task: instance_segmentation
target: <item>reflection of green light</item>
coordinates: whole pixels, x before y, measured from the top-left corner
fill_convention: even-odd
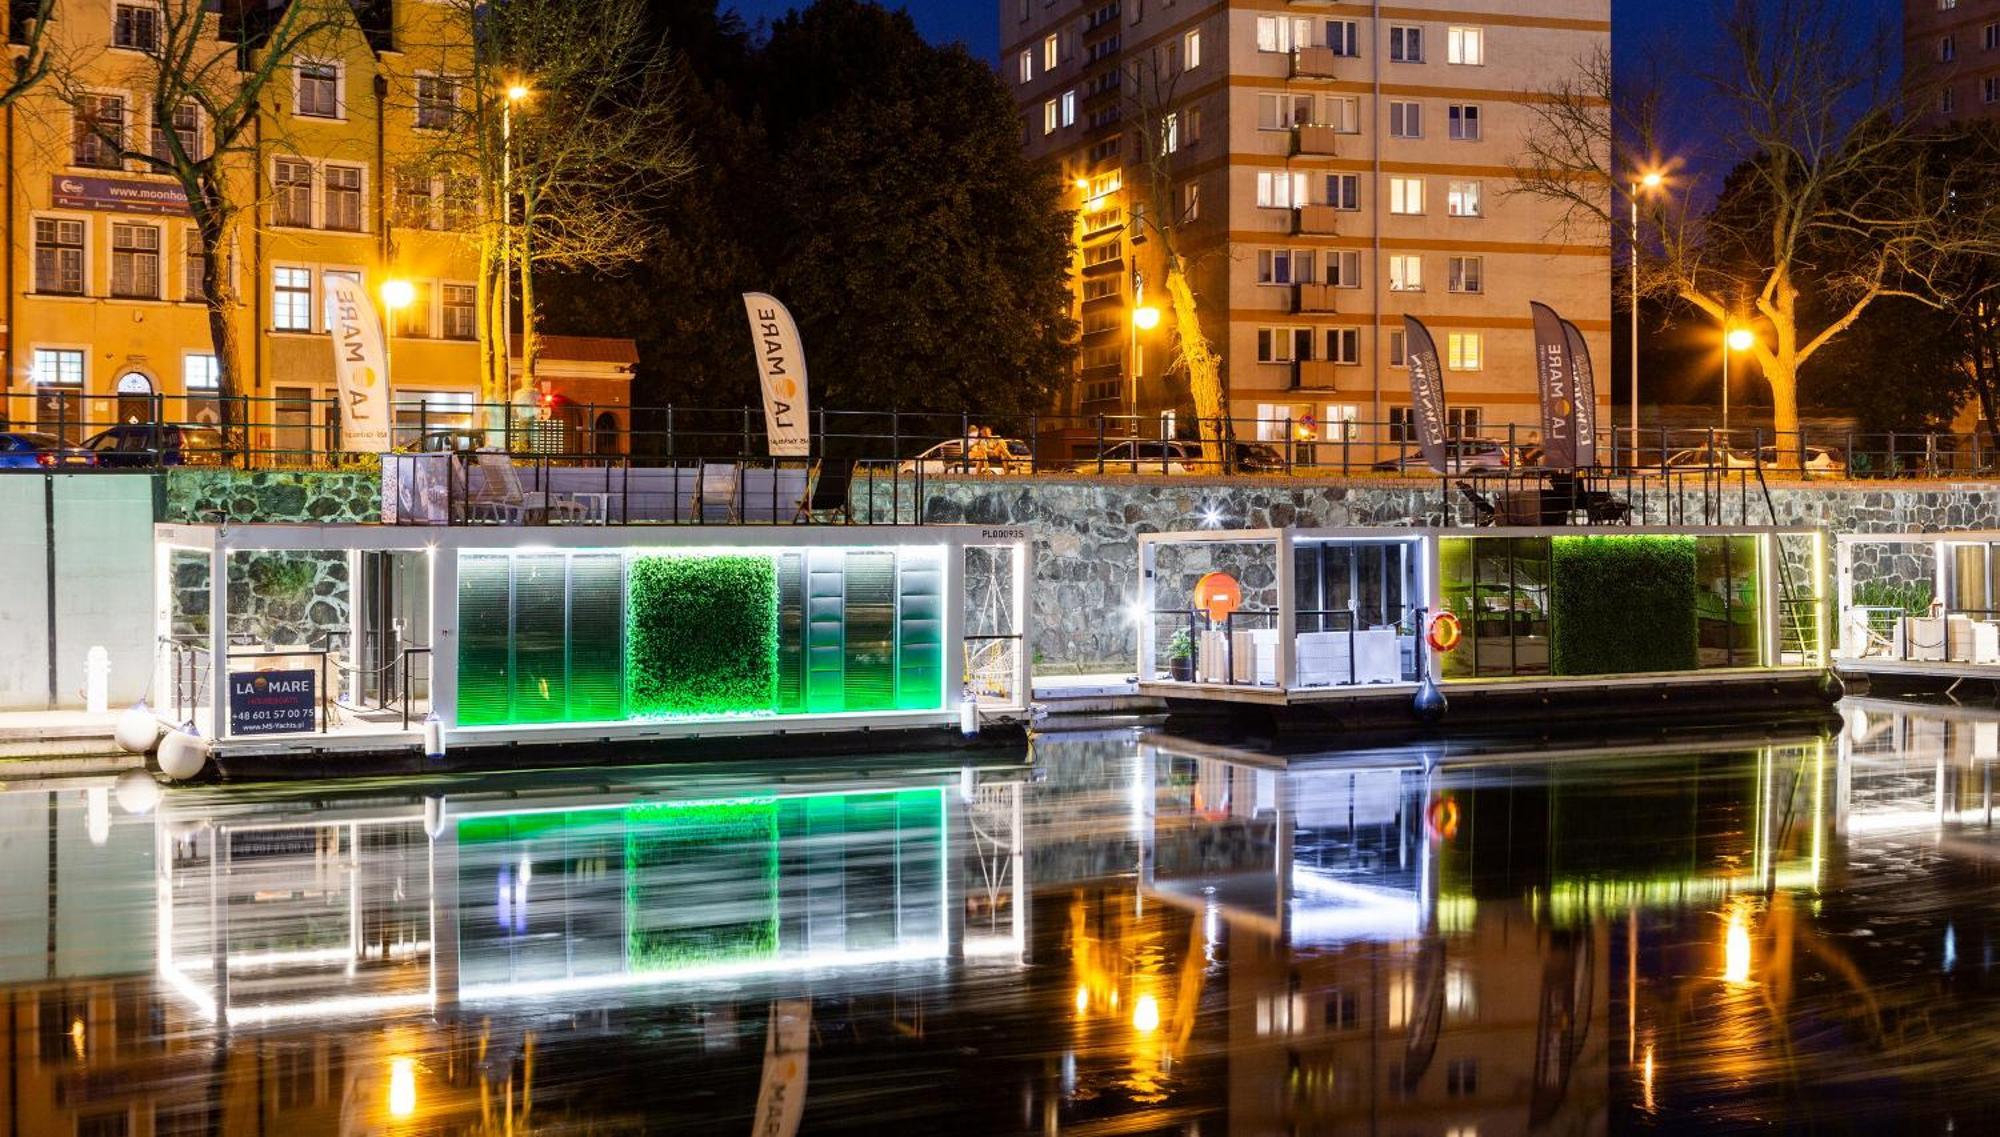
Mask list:
[[[1760,890],[1760,881],[1751,875],[1662,877],[1638,880],[1558,880],[1546,890],[1530,890],[1529,903],[1553,926],[1569,926],[1603,916],[1638,909],[1659,909],[1709,906],[1732,895]],[[1779,866],[1774,876],[1777,889],[1809,891],[1817,885],[1814,870],[1808,865]]]
[[[1466,933],[1472,931],[1476,923],[1478,903],[1473,897],[1465,895],[1439,896],[1434,907],[1438,930],[1446,934]]]
[[[694,966],[774,957],[778,950],[778,804],[775,798],[640,804],[624,808],[626,941],[628,968],[633,972],[677,970]],[[712,894],[718,878],[732,885],[723,906],[737,917],[691,922],[690,914],[714,911],[720,898]]]

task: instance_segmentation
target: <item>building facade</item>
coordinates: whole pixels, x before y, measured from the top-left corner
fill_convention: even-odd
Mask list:
[[[1938,123],[1957,120],[2000,117],[2000,0],[1904,0],[1903,43],[1905,78],[1918,86],[1928,120]]]
[[[1453,427],[1465,435],[1528,437],[1540,427],[1529,300],[1548,302],[1583,330],[1597,365],[1601,415],[1609,407],[1610,251],[1607,240],[1566,237],[1559,206],[1509,191],[1538,93],[1609,43],[1609,0],[1430,0],[1418,6],[1231,0],[999,0],[1003,75],[1023,109],[1028,153],[1052,161],[1071,187],[1079,217],[1075,296],[1083,338],[1077,374],[1061,410],[1073,415],[1125,415],[1146,436],[1192,412],[1185,379],[1170,368],[1171,319],[1152,319],[1166,303],[1159,236],[1134,223],[1135,209],[1171,213],[1210,341],[1221,354],[1236,437],[1308,442],[1324,462],[1342,441],[1392,449],[1409,438],[1410,408],[1401,317],[1421,317],[1440,348]],[[1158,116],[1168,175],[1165,193],[1135,144],[1134,116]]]
[[[471,39],[456,6],[425,0],[356,5],[357,19],[280,62],[249,140],[232,149],[234,191],[245,206],[234,237],[239,408],[229,417],[249,424],[252,450],[305,455],[339,448],[326,290],[329,275],[355,276],[376,297],[391,279],[409,283],[409,304],[384,315],[401,442],[418,432],[471,426],[479,390],[478,251],[471,230],[477,189],[433,172],[470,100]],[[111,122],[129,151],[162,149],[169,129],[198,151],[215,145],[211,127],[192,104],[169,125],[150,121],[156,62],[181,0],[144,0],[59,0],[48,34],[65,70],[6,109],[5,381],[0,408],[7,422],[80,440],[117,422],[210,423],[219,419],[216,351],[202,285],[203,250],[177,182],[104,144],[101,124]],[[236,0],[205,22],[213,37],[276,20],[286,0]],[[623,384],[614,394],[592,389],[590,403],[615,409],[613,428],[624,425],[629,395]],[[216,37],[197,52],[217,58],[232,47]],[[602,424],[577,422],[578,437],[595,441]],[[24,29],[9,28],[17,54]],[[100,129],[81,120],[88,107]]]

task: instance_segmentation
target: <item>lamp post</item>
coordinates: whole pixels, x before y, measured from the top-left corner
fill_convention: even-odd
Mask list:
[[[511,296],[513,288],[512,261],[513,242],[511,196],[511,118],[513,106],[531,95],[531,88],[517,82],[506,87],[502,111],[502,195],[503,217],[501,248],[501,322],[498,347],[503,364],[504,383],[510,393],[512,388],[511,311]]]
[[[381,286],[381,299],[385,313],[383,341],[385,370],[384,383],[393,396],[393,361],[392,342],[396,332],[397,314],[413,302],[415,295],[414,285],[409,281],[402,279],[389,279]]]
[[[1657,189],[1664,179],[1658,171],[1648,171],[1632,183],[1630,195],[1630,273],[1631,277],[1630,346],[1631,465],[1636,468],[1638,464],[1640,430],[1639,417],[1639,373],[1638,350],[1639,312],[1639,227],[1638,204],[1640,191]]]
[[[1143,293],[1135,293],[1135,306],[1131,314],[1131,377],[1129,397],[1129,411],[1133,419],[1132,431],[1134,438],[1138,437],[1138,414],[1137,409],[1139,378],[1142,362],[1139,338],[1141,332],[1154,330],[1160,323],[1161,313],[1159,308],[1139,303]]]
[[[1729,407],[1731,359],[1732,352],[1746,352],[1755,344],[1754,334],[1748,329],[1741,326],[1728,330],[1724,338],[1723,369],[1721,412],[1725,449],[1730,445]]]

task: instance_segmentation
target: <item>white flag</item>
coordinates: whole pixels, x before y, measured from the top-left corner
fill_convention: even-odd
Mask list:
[[[384,453],[391,449],[391,399],[384,333],[374,306],[361,282],[342,274],[328,273],[324,278],[328,322],[334,357],[343,451],[362,453]]]
[[[762,1079],[752,1130],[752,1137],[794,1137],[798,1130],[805,1101],[813,1003],[808,999],[774,1001],[771,1006]]]
[[[809,453],[809,413],[807,374],[799,332],[791,315],[783,303],[764,293],[747,293],[743,295],[751,329],[766,413],[769,453],[774,457],[802,457]]]

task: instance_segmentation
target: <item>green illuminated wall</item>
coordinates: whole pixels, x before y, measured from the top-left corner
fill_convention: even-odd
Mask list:
[[[1696,541],[1693,537],[1660,535],[1557,537],[1552,542],[1552,622],[1550,655],[1554,675],[1630,674],[1690,670],[1700,666],[1697,636]]]
[[[621,640],[623,633],[622,557],[614,553],[464,554],[459,565],[459,724],[466,725],[617,720],[624,717]]]
[[[775,958],[778,948],[778,803],[768,799],[636,805],[625,809],[625,903],[628,967],[634,973],[679,970],[687,967]]]
[[[776,709],[778,668],[777,637],[779,624],[776,568],[770,556],[650,556],[633,557],[628,569],[627,703],[634,716],[694,715],[771,712]]]

